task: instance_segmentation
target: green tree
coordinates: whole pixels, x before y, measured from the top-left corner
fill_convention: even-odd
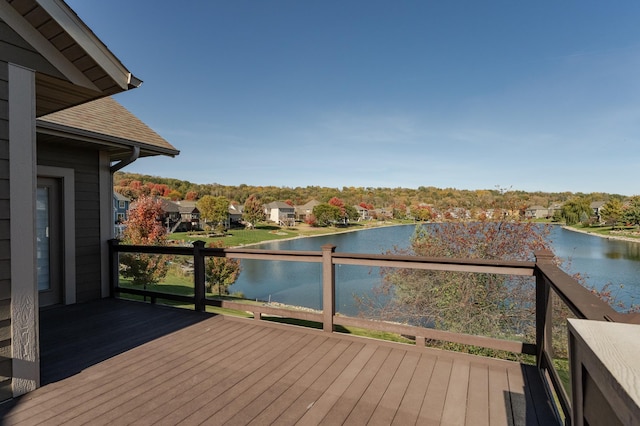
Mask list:
[[[624,210],[623,216],[623,220],[627,223],[634,225],[640,225],[640,196],[633,196],[629,201],[628,206]]]
[[[148,245],[163,246],[167,245],[166,230],[160,220],[164,213],[161,206],[161,202],[150,197],[143,197],[139,198],[129,211],[128,218],[124,224],[123,243],[133,245]],[[145,285],[156,284],[165,277],[168,269],[168,256],[139,253],[122,253],[120,257],[121,273],[125,278],[131,278],[133,285]]]
[[[345,208],[345,214],[346,218],[350,221],[357,221],[359,218],[359,214],[355,207],[351,205],[347,205],[343,208]]]
[[[261,202],[255,194],[251,194],[246,200],[244,204],[243,214],[242,216],[244,221],[250,224],[252,228],[256,226],[259,222],[265,221],[265,215],[263,203]]]
[[[323,203],[318,205],[314,207],[312,212],[318,226],[327,226],[332,223],[339,221],[342,217],[341,209],[335,205],[331,205],[327,203]]]
[[[574,198],[564,203],[561,210],[561,216],[567,225],[574,225],[580,222],[583,222],[590,218],[593,212],[590,206],[590,200],[584,196],[579,198]]]
[[[205,267],[205,271],[207,286],[210,292],[214,292],[217,287],[219,297],[220,296],[228,294],[228,287],[234,283],[239,275],[241,270],[240,260],[223,257],[212,256],[207,259]],[[218,241],[209,244],[209,247],[216,248],[221,248],[224,246],[222,242]]]
[[[606,224],[610,224],[612,227],[614,230],[616,225],[622,218],[623,212],[623,205],[621,201],[616,198],[612,198],[606,203],[602,207],[600,211],[602,219]]]
[[[196,202],[197,207],[206,224],[208,222],[214,224],[214,226],[225,223],[228,216],[228,211],[230,203],[226,197],[222,196],[216,196],[206,195]]]

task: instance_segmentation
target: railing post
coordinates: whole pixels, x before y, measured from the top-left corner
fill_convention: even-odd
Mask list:
[[[333,319],[335,312],[335,267],[332,261],[332,256],[335,251],[336,245],[327,244],[322,246],[322,277],[323,311],[323,330],[327,332],[333,332]]]
[[[206,295],[205,290],[205,258],[201,251],[205,246],[205,241],[193,241],[194,253],[194,303],[196,311],[205,312],[205,299]]]
[[[540,263],[549,263],[553,261],[554,256],[552,252],[548,250],[544,250],[535,252],[536,262],[535,274],[536,278],[536,359],[536,363],[539,369],[544,368],[544,351],[547,349],[552,350],[552,320],[551,291],[541,271],[537,265]]]
[[[115,289],[118,285],[119,277],[119,253],[117,247],[119,243],[119,239],[108,239],[109,265],[109,297],[111,298],[115,297]]]

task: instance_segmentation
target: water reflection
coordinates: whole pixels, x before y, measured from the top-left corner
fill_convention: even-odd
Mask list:
[[[617,241],[611,246],[615,246],[615,250],[612,250],[605,253],[605,256],[612,259],[626,259],[636,261],[640,261],[640,243],[621,241]]]

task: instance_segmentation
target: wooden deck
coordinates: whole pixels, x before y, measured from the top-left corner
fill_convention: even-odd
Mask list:
[[[167,424],[256,424],[353,424],[542,425],[557,424],[535,368],[514,363],[335,334],[298,327],[198,313],[116,300],[105,300],[41,312],[42,377],[47,384],[35,391],[0,406],[0,422],[7,425],[64,424]]]

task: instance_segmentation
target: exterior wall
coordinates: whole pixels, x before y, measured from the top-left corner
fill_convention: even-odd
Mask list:
[[[11,312],[10,308],[11,300],[11,247],[10,224],[10,200],[9,159],[9,144],[8,89],[8,64],[0,60],[0,401],[12,397],[11,380],[12,373],[11,322]]]
[[[69,148],[61,144],[38,143],[37,152],[37,165],[41,165],[73,169],[75,178],[75,223],[76,233],[75,237],[76,267],[76,302],[82,302],[102,297],[101,280],[100,200],[99,157],[99,151],[90,149]]]
[[[37,70],[56,77],[63,78],[65,77],[43,57],[28,43],[8,25],[0,19],[0,33],[3,36],[0,40],[0,48],[2,52],[2,60],[11,63],[19,64],[30,69]]]

